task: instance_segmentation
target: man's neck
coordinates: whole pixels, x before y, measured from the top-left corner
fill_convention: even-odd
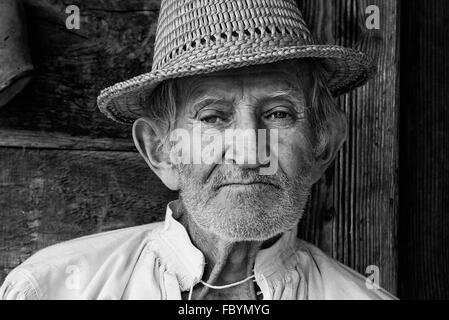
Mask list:
[[[192,219],[189,214],[183,214],[180,220],[189,233],[192,243],[204,254],[206,262],[202,280],[207,283],[212,285],[219,286],[228,285],[246,279],[252,275],[256,256],[261,249],[275,242],[278,238],[265,242],[252,241],[238,242],[233,242],[224,240],[217,236],[200,228]],[[249,281],[240,286],[239,290],[250,298],[256,299],[254,281]],[[210,291],[208,287],[203,287],[196,296],[201,299]]]

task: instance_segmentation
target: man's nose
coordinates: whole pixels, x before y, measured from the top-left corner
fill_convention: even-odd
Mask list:
[[[243,168],[251,168],[255,169],[267,164],[261,162],[258,155],[259,148],[267,148],[266,144],[261,140],[259,140],[259,135],[263,129],[256,114],[249,112],[238,114],[238,117],[234,123],[234,126],[225,133],[225,140],[226,148],[224,158],[225,156],[225,162],[235,164]]]

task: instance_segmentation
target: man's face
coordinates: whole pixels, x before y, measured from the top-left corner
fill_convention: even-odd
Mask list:
[[[308,197],[311,186],[311,169],[314,164],[313,146],[311,140],[311,129],[305,116],[306,110],[306,102],[304,90],[297,76],[297,70],[289,63],[274,64],[212,74],[184,79],[179,84],[179,111],[176,127],[192,133],[197,130],[201,131],[202,149],[210,140],[211,136],[223,138],[213,154],[216,159],[214,164],[178,164],[180,180],[180,196],[188,213],[200,227],[224,239],[232,241],[266,240],[294,227],[300,219]],[[255,131],[255,135],[246,137],[245,144],[233,144],[226,141],[225,132],[230,130]],[[261,149],[270,154],[270,161],[275,163],[242,161]],[[269,166],[276,168],[272,175],[262,175],[260,169]],[[266,130],[266,142],[261,143],[257,136],[257,130]],[[276,143],[270,140],[270,136],[275,130],[278,137]]]

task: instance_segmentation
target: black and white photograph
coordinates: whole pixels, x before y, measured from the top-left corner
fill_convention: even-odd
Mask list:
[[[0,300],[185,300],[173,314],[201,318],[270,314],[270,304],[248,304],[250,300],[449,300],[449,1],[441,0],[0,0]],[[228,300],[218,308],[193,307],[188,300]]]

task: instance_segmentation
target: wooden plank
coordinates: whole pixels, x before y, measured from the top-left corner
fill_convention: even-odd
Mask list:
[[[449,2],[444,0],[427,1],[411,0],[404,3],[402,10],[403,24],[402,28],[401,83],[401,91],[405,93],[402,98],[401,129],[400,187],[401,191],[399,241],[399,250],[400,294],[404,299],[449,299],[449,219],[449,147],[449,35]]]
[[[152,173],[137,153],[43,150],[22,150],[11,148],[0,148],[0,284],[8,272],[37,250],[52,244],[81,236],[114,229],[149,223],[164,218],[166,204],[177,197],[176,193],[170,192]]]
[[[70,1],[80,7],[81,21],[80,30],[68,30],[65,26],[67,15],[65,11],[68,4],[61,0],[24,0],[29,32],[31,54],[36,70],[36,74],[30,85],[8,104],[0,109],[0,128],[56,132],[98,138],[107,137],[130,138],[129,126],[117,125],[110,121],[97,110],[96,97],[103,88],[116,82],[124,80],[150,70],[152,64],[154,36],[159,8],[159,0],[105,1],[96,0]]]
[[[27,130],[16,130],[0,129],[0,147],[16,147],[23,148],[46,149],[78,150],[107,151],[136,151],[133,141],[130,139],[126,139],[96,138],[73,136],[67,134],[31,131]]]
[[[397,253],[398,159],[398,64],[398,1],[384,0],[369,1],[361,0],[342,0],[338,1],[318,0],[307,0],[298,2],[315,35],[323,41],[358,48],[378,57],[379,72],[375,78],[366,86],[340,99],[340,106],[347,114],[349,125],[349,137],[334,166],[314,189],[309,205],[308,213],[301,226],[301,233],[304,238],[316,244],[332,256],[363,274],[370,265],[378,266],[380,273],[380,284],[394,294],[397,290]],[[365,27],[365,10],[369,5],[377,5],[380,9],[381,27],[380,31],[368,31]]]

